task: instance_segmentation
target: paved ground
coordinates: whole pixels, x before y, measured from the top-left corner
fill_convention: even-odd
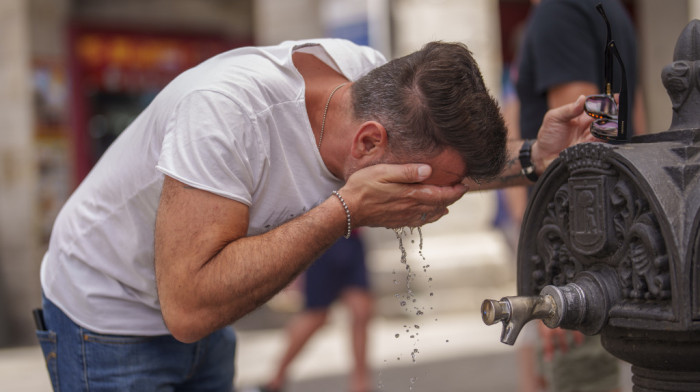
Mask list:
[[[373,368],[378,388],[388,391],[476,391],[516,391],[516,349],[499,343],[500,327],[489,328],[482,323],[478,314],[451,314],[443,315],[427,313],[420,317],[393,318],[389,319],[378,318],[372,324],[370,340],[369,360]],[[347,371],[350,367],[349,336],[345,314],[338,310],[332,315],[332,322],[313,339],[294,363],[288,392],[313,392],[344,391]],[[280,333],[239,331],[240,342],[237,385],[245,391],[245,387],[261,383],[271,375],[284,343],[284,336]]]
[[[410,366],[389,368],[382,370],[378,378],[383,391],[417,391],[440,392],[510,392],[517,391],[517,383],[516,378],[503,373],[513,371],[516,367],[515,357],[507,354],[484,354],[477,356],[470,356],[439,361],[430,361],[418,362]],[[306,380],[302,380],[290,386],[289,392],[317,392],[342,391],[343,377],[337,376],[328,376]]]

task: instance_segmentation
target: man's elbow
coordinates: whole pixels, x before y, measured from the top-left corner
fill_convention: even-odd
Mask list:
[[[163,310],[163,319],[167,328],[172,336],[177,340],[183,343],[193,343],[199,341],[213,331],[206,327],[204,318],[196,314],[198,312],[193,312],[169,310]]]
[[[216,316],[221,312],[208,312],[199,308],[195,309],[185,309],[180,307],[170,306],[162,307],[162,315],[166,326],[172,336],[177,340],[183,343],[194,343],[204,338],[217,330],[227,326],[245,315],[245,312],[239,312],[225,320]]]

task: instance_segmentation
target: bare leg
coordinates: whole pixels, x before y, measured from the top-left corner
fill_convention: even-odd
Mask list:
[[[287,331],[288,343],[287,348],[280,361],[275,377],[267,384],[267,388],[274,390],[280,390],[284,384],[289,366],[314,333],[325,324],[328,313],[328,309],[320,309],[318,310],[306,310],[294,317],[287,327]]]
[[[343,296],[343,301],[351,312],[352,318],[352,349],[354,361],[354,366],[350,382],[350,392],[366,392],[372,389],[370,384],[372,383],[367,363],[367,347],[368,325],[373,313],[373,299],[367,290],[356,288],[351,288],[344,291]]]

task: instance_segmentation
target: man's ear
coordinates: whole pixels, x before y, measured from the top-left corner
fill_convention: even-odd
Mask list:
[[[351,155],[356,159],[360,159],[364,157],[377,157],[383,155],[387,148],[387,136],[386,129],[379,123],[375,121],[368,121],[361,124],[359,129],[353,139],[351,149]]]

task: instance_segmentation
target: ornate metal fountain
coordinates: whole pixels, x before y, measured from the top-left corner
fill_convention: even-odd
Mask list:
[[[503,323],[502,342],[513,345],[523,325],[533,319],[542,319],[546,326],[578,330],[586,334],[601,334],[603,346],[613,355],[632,364],[634,390],[638,392],[700,391],[700,21],[695,20],[686,27],[676,45],[673,63],[664,68],[661,78],[672,101],[673,117],[670,129],[664,132],[634,137],[629,143],[616,145],[600,143],[581,144],[565,150],[549,168],[535,187],[522,225],[518,256],[518,296],[484,301],[481,314],[486,324]]]

